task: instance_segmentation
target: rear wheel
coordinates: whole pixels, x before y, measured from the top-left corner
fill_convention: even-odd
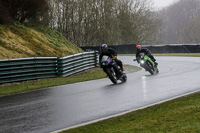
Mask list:
[[[127,81],[127,77],[126,74],[124,74],[121,80],[122,82],[126,82]]]
[[[154,68],[156,73],[159,73],[159,71],[157,67]]]

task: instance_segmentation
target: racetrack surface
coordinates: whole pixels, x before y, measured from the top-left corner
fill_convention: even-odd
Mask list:
[[[128,74],[128,81],[125,83],[120,83],[114,86],[109,79],[103,79],[66,85],[56,87],[52,87],[34,91],[13,95],[0,97],[0,133],[24,132],[29,133],[44,133],[58,130],[91,121],[107,117],[129,111],[144,107],[183,95],[200,90],[200,57],[156,57],[160,73],[152,76],[143,70],[135,73]],[[120,58],[125,64],[129,64],[139,66],[136,62],[133,62],[133,56],[121,56]]]

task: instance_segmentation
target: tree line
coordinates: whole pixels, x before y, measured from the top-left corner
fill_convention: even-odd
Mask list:
[[[200,0],[180,0],[173,4],[159,11],[155,12],[152,9],[151,0],[0,0],[0,24],[10,23],[16,21],[23,23],[32,21],[41,23],[42,24],[58,30],[71,42],[80,46],[98,46],[103,43],[106,43],[110,45],[125,44],[159,44],[164,43],[168,44],[175,43],[200,43]]]
[[[95,46],[104,43],[111,45],[121,44],[138,43],[151,43],[156,32],[156,30],[159,25],[159,21],[155,13],[151,11],[150,4],[150,0],[66,0],[52,0],[51,3],[52,10],[51,13],[52,20],[50,24],[51,27],[55,28],[61,32],[66,36],[68,40],[80,46]]]
[[[79,46],[98,46],[103,43],[106,43],[110,45],[125,44],[131,44],[135,43],[140,44],[150,44],[153,42],[157,32],[157,30],[160,25],[160,21],[158,18],[156,13],[151,10],[151,0],[0,0],[0,10],[5,13],[0,15],[0,23],[6,23],[14,21],[27,22],[32,21],[36,21],[55,29],[59,31],[70,41],[75,44]]]

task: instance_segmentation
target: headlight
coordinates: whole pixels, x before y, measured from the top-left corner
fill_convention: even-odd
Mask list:
[[[143,60],[141,60],[140,63],[143,64],[146,62]]]

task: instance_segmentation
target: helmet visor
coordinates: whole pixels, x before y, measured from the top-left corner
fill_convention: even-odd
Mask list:
[[[106,48],[104,47],[102,47],[101,50],[102,52],[106,52]]]

